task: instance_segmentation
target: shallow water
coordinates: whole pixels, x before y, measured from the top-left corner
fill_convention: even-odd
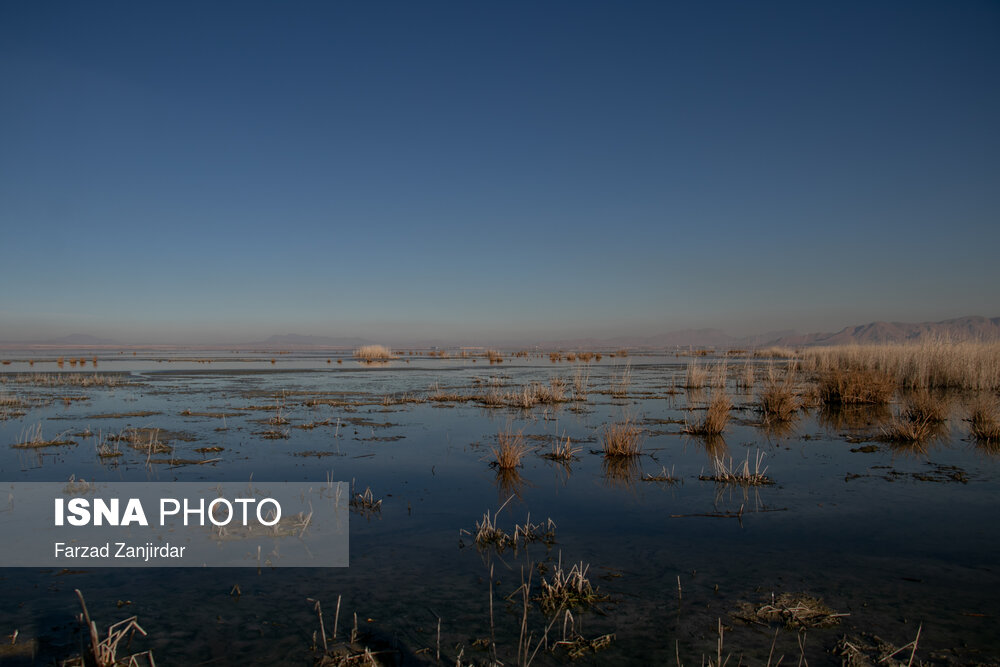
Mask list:
[[[681,435],[682,420],[696,418],[709,393],[682,389],[688,359],[662,355],[609,358],[587,365],[534,357],[490,365],[486,360],[407,358],[372,367],[324,352],[293,354],[141,351],[134,355],[101,353],[96,368],[56,367],[56,352],[8,354],[0,392],[29,403],[25,415],[0,421],[0,443],[13,444],[38,423],[46,439],[64,433],[79,444],[28,451],[0,445],[0,479],[7,481],[79,479],[137,481],[324,481],[328,475],[370,489],[384,501],[379,515],[351,517],[351,567],[341,570],[117,569],[64,572],[23,569],[0,569],[0,633],[39,640],[35,658],[0,656],[5,664],[50,664],[79,650],[74,587],[83,590],[92,616],[103,626],[135,613],[148,633],[131,648],[152,648],[160,664],[312,664],[317,617],[307,598],[321,599],[329,632],[337,597],[341,595],[340,637],[348,630],[356,611],[363,638],[402,663],[436,662],[438,618],[442,663],[490,657],[471,643],[490,636],[490,568],[498,655],[508,664],[516,664],[522,605],[517,590],[527,572],[537,593],[540,565],[588,563],[591,582],[611,598],[589,611],[574,612],[577,628],[587,637],[616,633],[611,646],[580,661],[584,664],[636,664],[697,663],[716,653],[719,618],[725,627],[724,654],[764,664],[777,627],[748,626],[731,616],[740,601],[761,602],[783,592],[809,592],[846,616],[832,628],[778,631],[774,655],[798,661],[802,638],[810,664],[840,664],[829,651],[842,635],[871,631],[901,647],[920,633],[918,658],[966,662],[998,660],[1000,640],[991,629],[1000,610],[997,536],[998,458],[969,440],[961,418],[968,396],[952,396],[952,415],[938,437],[917,449],[870,442],[886,411],[839,414],[812,409],[781,434],[754,426],[753,395],[728,386],[736,407],[722,442]],[[571,384],[578,369],[590,375],[587,400],[525,410],[485,408],[473,402],[397,402],[428,397],[432,386],[468,394],[500,381],[507,389],[560,376]],[[516,522],[554,520],[555,544],[499,553],[477,549],[468,533],[488,510],[494,511],[512,496],[498,517],[509,532]],[[148,454],[122,446],[120,458],[98,458],[96,434],[118,433],[128,425],[182,433],[188,440],[171,440],[175,458],[222,460],[204,465],[147,463]],[[608,466],[599,453],[601,427],[629,415],[643,428],[643,456],[632,466]],[[753,461],[759,451],[774,485],[745,489],[698,479],[712,472],[713,455]],[[489,463],[498,432],[510,426],[535,446],[515,479],[500,479]],[[95,373],[123,372],[131,384],[115,387],[50,387],[14,382],[15,373]],[[581,452],[568,466],[542,459],[554,436],[569,436]],[[612,397],[609,388],[629,364],[631,380],[625,399]],[[532,664],[563,664],[567,656],[540,649]],[[548,622],[533,604],[528,627],[538,638]],[[642,479],[665,469],[680,480],[675,485]],[[287,425],[268,425],[278,403]],[[226,413],[226,418],[182,415],[183,411]],[[551,642],[562,637],[563,617],[550,630]],[[207,445],[223,447],[221,453],[195,453]],[[289,437],[264,439],[268,429]],[[153,412],[142,417],[100,415]]]

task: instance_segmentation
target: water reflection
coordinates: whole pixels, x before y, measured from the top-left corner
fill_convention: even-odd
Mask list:
[[[890,420],[892,416],[891,411],[888,405],[843,405],[825,404],[817,415],[817,421],[820,426],[832,431],[870,429],[876,427]]]
[[[641,475],[641,468],[638,456],[627,456],[611,457],[605,456],[602,465],[604,480],[609,487],[625,488],[631,490],[635,488],[635,484]]]

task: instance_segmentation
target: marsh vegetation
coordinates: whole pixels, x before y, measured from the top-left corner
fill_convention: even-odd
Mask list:
[[[1000,479],[1000,424],[995,345],[935,345],[760,351],[526,350],[359,350],[218,355],[190,351],[101,358],[81,372],[79,353],[11,364],[0,377],[2,464],[15,481],[48,478],[205,481],[256,478],[356,480],[350,498],[352,563],[347,570],[234,572],[222,583],[218,572],[138,571],[133,573],[6,571],[0,622],[15,639],[0,659],[19,665],[14,649],[57,664],[76,656],[94,665],[90,639],[80,644],[73,589],[87,590],[90,609],[102,619],[142,620],[145,637],[126,622],[115,659],[152,651],[163,665],[236,660],[274,664],[568,664],[575,659],[600,664],[776,663],[781,658],[818,664],[866,658],[891,645],[914,664],[946,651],[959,663],[995,659],[1000,649],[988,623],[1000,610],[985,592],[1000,584],[987,566],[998,539],[973,527],[989,526]],[[900,549],[916,532],[936,548]],[[289,540],[305,518],[291,519]]]

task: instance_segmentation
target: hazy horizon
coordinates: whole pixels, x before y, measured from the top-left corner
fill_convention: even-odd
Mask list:
[[[1000,313],[1000,219],[1000,6],[994,3],[602,3],[408,4],[81,5],[66,3],[0,6],[0,138],[0,223],[6,253],[0,267],[0,341],[44,340],[79,333],[129,342],[197,344],[252,341],[283,333],[393,340],[521,341],[651,335],[711,327],[738,336],[784,330],[825,332],[874,321],[922,322]]]

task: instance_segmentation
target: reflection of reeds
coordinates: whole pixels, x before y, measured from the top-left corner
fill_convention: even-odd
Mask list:
[[[602,464],[604,477],[609,486],[614,487],[618,486],[628,488],[632,488],[641,475],[641,468],[638,457],[604,457]]]
[[[695,439],[703,448],[710,461],[719,458],[725,457],[728,453],[728,446],[724,438],[720,435],[710,435],[699,437]]]
[[[517,468],[507,468],[496,466],[495,484],[500,498],[515,496],[520,500],[523,498],[522,493],[526,483],[523,477]]]
[[[885,404],[877,405],[835,405],[824,405],[817,415],[817,420],[820,425],[831,430],[851,430],[866,429],[880,424],[890,419],[892,415],[889,406]]]
[[[788,437],[792,435],[796,432],[796,422],[794,419],[790,421],[774,421],[769,423],[763,422],[758,425],[764,435],[770,440],[775,440]]]
[[[926,438],[922,438],[917,440],[905,440],[901,439],[893,440],[885,440],[893,454],[916,457],[926,455],[928,451]]]

